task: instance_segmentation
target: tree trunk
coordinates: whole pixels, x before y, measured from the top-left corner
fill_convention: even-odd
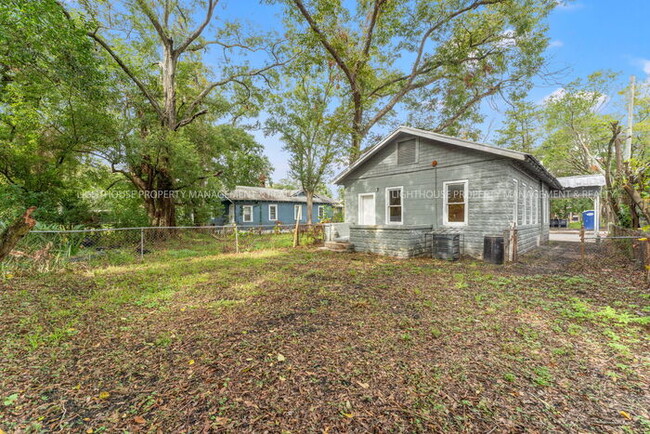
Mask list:
[[[172,226],[176,226],[176,191],[172,177],[167,170],[155,167],[145,158],[143,162],[128,175],[129,178],[139,191],[142,196],[151,226],[161,227]]]
[[[162,86],[164,94],[164,109],[162,122],[164,126],[172,130],[177,129],[175,76],[176,72],[177,60],[174,56],[171,46],[163,46],[163,59],[161,71],[162,75]]]
[[[305,191],[306,196],[307,200],[307,223],[308,225],[312,225],[313,221],[313,199],[314,193],[310,191]]]
[[[36,222],[30,215],[36,210],[36,207],[29,207],[22,216],[17,219],[0,234],[0,261],[2,261],[13,249],[18,242],[35,226]]]

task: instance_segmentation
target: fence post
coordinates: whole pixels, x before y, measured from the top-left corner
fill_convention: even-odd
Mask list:
[[[293,247],[295,247],[299,246],[300,242],[299,230],[300,226],[300,220],[297,220],[296,223],[294,231],[293,243]]]
[[[234,224],[235,240],[235,245],[236,253],[239,253],[239,244],[238,229],[236,223]]]
[[[142,262],[144,259],[144,228],[140,228],[140,258]]]
[[[645,240],[644,264],[646,273],[646,283],[650,283],[650,237],[647,237]]]
[[[584,224],[581,224],[580,234],[581,250],[581,262],[584,268],[585,262],[585,231]]]

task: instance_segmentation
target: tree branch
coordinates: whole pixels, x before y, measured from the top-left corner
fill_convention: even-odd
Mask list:
[[[213,13],[216,6],[219,0],[208,0],[208,4],[205,18],[201,25],[182,42],[174,51],[174,55],[179,55],[185,51],[189,45],[197,39],[201,34],[207,26],[212,18]]]

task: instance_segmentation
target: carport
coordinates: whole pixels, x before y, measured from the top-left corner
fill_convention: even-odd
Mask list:
[[[600,198],[602,187],[606,185],[605,176],[598,174],[592,175],[582,175],[566,177],[561,177],[557,178],[563,189],[560,191],[555,191],[551,193],[550,199],[567,199],[592,198],[594,205],[594,235],[599,238],[599,233],[601,214]]]

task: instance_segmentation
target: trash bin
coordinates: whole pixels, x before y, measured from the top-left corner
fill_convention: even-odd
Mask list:
[[[433,257],[437,259],[452,260],[456,260],[460,258],[460,234],[433,234],[432,247]]]
[[[485,236],[484,240],[484,244],[483,261],[494,264],[504,264],[504,236]]]
[[[593,210],[589,210],[587,211],[583,211],[582,215],[583,221],[583,225],[586,231],[587,230],[594,230],[595,218],[595,211]]]

